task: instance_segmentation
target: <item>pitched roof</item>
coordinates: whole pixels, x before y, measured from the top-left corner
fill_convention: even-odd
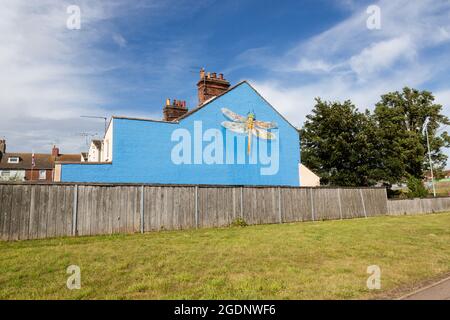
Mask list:
[[[187,117],[201,109],[213,101],[231,91],[239,86],[244,83],[247,83],[249,86],[249,83],[245,80],[243,81],[242,81],[233,86],[229,87],[227,90],[220,94],[216,96],[212,97],[205,101],[203,103],[192,109],[180,117],[175,120],[174,121],[174,122],[178,122],[183,119]],[[252,88],[254,91],[253,87]]]
[[[178,124],[182,119],[186,118],[199,110],[203,108],[210,103],[215,100],[236,88],[245,83],[254,91],[285,121],[292,127],[299,132],[299,128],[296,127],[289,121],[269,102],[246,80],[244,80],[231,87],[226,90],[226,91],[205,101],[201,104],[190,110],[186,113],[180,117],[172,121],[159,120],[147,118],[137,118],[121,116],[114,116],[111,118],[120,119],[135,120],[146,121],[159,122],[173,124]]]
[[[0,162],[0,169],[31,169],[32,165],[32,153],[5,153],[1,155]],[[35,166],[32,168],[37,170],[42,169],[53,169],[55,161],[66,162],[81,162],[81,154],[62,154],[54,158],[51,154],[39,154],[35,153]],[[19,163],[8,163],[8,157],[19,157]]]
[[[175,122],[178,122],[196,112],[220,97],[231,91],[236,88],[245,83],[246,84],[265,102],[287,123],[297,131],[300,130],[296,127],[281,114],[278,110],[259,93],[247,80],[244,80],[229,88],[225,91],[219,95],[218,95],[207,100],[202,104],[191,110],[182,116],[175,120]]]
[[[93,143],[95,147],[99,150],[101,150],[102,144],[102,140],[99,140],[95,139],[97,140],[92,140],[92,145]]]

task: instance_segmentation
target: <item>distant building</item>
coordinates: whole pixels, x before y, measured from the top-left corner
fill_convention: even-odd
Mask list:
[[[72,162],[77,160],[79,163],[81,158],[80,154],[59,154],[59,148],[53,146],[51,154],[34,153],[34,162],[32,153],[12,153],[6,152],[6,140],[0,140],[0,181],[37,181],[48,182],[53,181],[54,169],[55,161],[63,162],[68,161]]]
[[[313,187],[320,186],[320,177],[308,168],[302,164],[299,164],[299,166],[300,186],[305,187]]]
[[[440,173],[438,179],[437,176],[436,172],[434,172],[434,177],[435,181],[437,180],[450,179],[450,170],[444,170],[441,175]],[[425,174],[424,182],[429,183],[431,183],[431,173],[430,171],[426,171]]]
[[[450,170],[446,170],[443,172],[444,178],[445,179],[450,179]]]
[[[103,144],[102,140],[92,140],[90,146],[88,153],[88,162],[101,162],[102,160],[102,144]]]
[[[189,111],[184,100],[168,99],[164,103],[162,120],[113,116],[110,122],[103,140],[93,140],[88,151],[87,162],[75,163],[58,163],[56,180],[66,182],[150,183],[171,184],[257,185],[274,185],[299,186],[300,144],[298,130],[290,123],[245,80],[233,86],[220,74],[205,72],[202,68],[197,86],[199,105]]]

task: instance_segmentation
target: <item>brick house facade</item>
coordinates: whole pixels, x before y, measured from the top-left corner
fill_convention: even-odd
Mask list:
[[[34,153],[34,167],[33,164],[33,153],[24,153],[6,152],[6,140],[0,140],[0,181],[33,181],[50,182],[54,180],[53,176],[55,161],[63,162],[67,161],[74,162],[81,162],[81,154],[59,154],[59,148],[53,146],[51,154],[46,154]]]

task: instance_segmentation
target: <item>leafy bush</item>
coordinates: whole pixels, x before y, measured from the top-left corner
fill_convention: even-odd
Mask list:
[[[236,218],[238,219],[233,220],[231,224],[230,225],[230,226],[235,227],[243,227],[248,226],[248,225],[245,220],[241,218]]]
[[[410,176],[407,181],[407,186],[409,190],[408,194],[406,195],[410,198],[422,198],[427,197],[428,193],[427,189],[426,189],[421,180],[412,176]]]

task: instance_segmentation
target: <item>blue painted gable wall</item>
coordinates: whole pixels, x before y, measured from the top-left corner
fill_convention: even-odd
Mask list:
[[[284,185],[299,186],[298,166],[300,159],[299,140],[298,131],[283,119],[248,83],[244,82],[177,123],[171,123],[142,120],[113,118],[113,164],[68,164],[62,165],[61,181],[72,182],[106,182],[139,183],[184,184],[258,185]],[[227,120],[221,111],[223,106],[239,114],[244,116],[250,111],[254,111],[257,119],[264,121],[274,121],[278,124],[277,135],[279,149],[278,170],[274,175],[261,175],[261,169],[270,166],[262,163],[250,164],[248,157],[245,164],[174,164],[171,157],[172,150],[178,142],[171,140],[172,133],[177,129],[183,128],[188,130],[194,139],[194,122],[201,123],[203,134],[209,129],[219,129],[226,138],[226,130],[220,123]],[[253,137],[252,145],[253,152],[257,152],[256,139],[260,144],[275,143]],[[202,142],[203,148],[211,142]],[[239,145],[235,145],[234,151],[235,155]],[[194,157],[194,149],[192,149],[192,161]]]

